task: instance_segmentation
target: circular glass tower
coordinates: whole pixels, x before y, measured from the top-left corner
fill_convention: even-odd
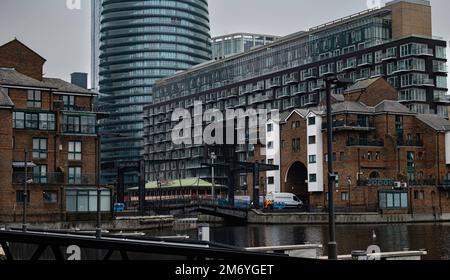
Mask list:
[[[99,101],[110,115],[101,122],[101,130],[103,134],[101,151],[104,179],[115,178],[116,174],[114,167],[115,163],[122,161],[133,161],[140,160],[143,147],[143,107],[152,102],[152,86],[157,80],[211,59],[211,49],[208,4],[207,0],[143,0],[139,1],[121,0],[102,0],[99,9],[101,9],[100,28],[100,97]]]

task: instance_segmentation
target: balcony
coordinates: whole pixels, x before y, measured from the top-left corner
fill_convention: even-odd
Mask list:
[[[388,52],[390,53],[385,53],[382,58],[382,61],[386,61],[393,60],[397,59],[397,54],[392,52]]]
[[[95,135],[96,133],[96,125],[89,125],[71,124],[62,124],[62,132],[68,134],[86,134]]]
[[[397,139],[397,146],[404,147],[423,147],[424,144],[422,139],[409,140]]]
[[[445,73],[449,72],[447,70],[447,65],[445,64],[434,64],[433,67],[433,72],[436,73]]]
[[[28,172],[30,173],[27,173],[27,179],[32,181],[28,183],[31,184],[41,184],[50,185],[55,184],[60,185],[64,184],[64,173],[56,173],[36,174],[31,173],[33,172]],[[13,184],[24,184],[25,180],[25,172],[13,172],[12,179]]]
[[[311,86],[311,90],[310,88],[311,92],[312,92],[325,89],[325,83],[323,82],[316,82],[318,83],[313,83]]]
[[[436,95],[438,96],[434,96],[434,102],[441,103],[450,103],[450,95]]]
[[[96,176],[95,174],[91,174],[87,173],[89,174],[79,175],[75,175],[71,176],[69,173],[68,181],[68,185],[95,185],[96,183]]]
[[[283,89],[282,91],[278,91],[276,94],[276,97],[277,99],[282,98],[290,97],[290,93],[289,90],[287,90]]]
[[[373,147],[384,147],[384,141],[382,140],[370,140],[361,138],[359,139],[349,139],[347,142],[347,146],[351,147],[354,146]]]
[[[435,180],[437,179],[424,179],[420,180],[409,180],[408,183],[409,186],[435,186],[437,181]]]
[[[306,72],[305,71],[303,78],[304,81],[315,79],[319,78],[318,77],[316,71],[310,70]]]
[[[252,92],[260,92],[264,90],[264,84],[254,84],[252,87]]]
[[[360,67],[369,66],[373,64],[371,56],[370,58],[366,58],[360,59],[359,58],[357,66]]]
[[[373,121],[369,120],[365,121],[360,121],[344,120],[340,120],[338,121],[334,121],[333,124],[333,129],[337,131],[351,130],[354,131],[365,131],[374,130],[375,128]],[[327,129],[327,123],[323,123],[322,127],[323,131]]]
[[[450,178],[447,178],[445,176],[439,184],[440,187],[446,189],[446,190],[450,190]]]
[[[412,52],[414,54],[412,55],[421,56],[429,56],[433,57],[434,55],[433,49],[429,48],[421,48],[419,49],[418,49]]]
[[[281,86],[281,82],[279,78],[278,79],[274,79],[270,80],[267,86],[268,89],[276,88]]]
[[[299,81],[298,77],[295,75],[291,75],[287,76],[285,80],[284,85],[288,85],[296,83],[300,82]]]
[[[354,61],[352,62],[349,63],[349,62],[343,64],[342,68],[342,72],[343,71],[353,70],[357,68],[356,66],[356,62]]]

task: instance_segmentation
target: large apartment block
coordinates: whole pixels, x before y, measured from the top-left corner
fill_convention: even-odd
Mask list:
[[[95,93],[56,78],[47,78],[43,76],[43,66],[46,60],[18,40],[14,40],[0,47],[0,114],[1,118],[0,137],[0,222],[20,222],[23,214],[22,208],[26,198],[28,205],[27,217],[29,222],[44,222],[86,219],[93,218],[88,214],[97,211],[97,201],[96,175],[97,115],[94,111],[92,104]],[[108,212],[111,208],[111,190],[103,189],[102,194],[102,210]],[[26,197],[24,193],[25,181],[28,185]]]
[[[215,37],[211,39],[212,45],[212,56],[214,60],[222,59],[236,54],[242,53],[261,46],[267,45],[272,43],[279,38],[278,36],[258,34],[246,33],[236,33]]]
[[[157,82],[153,89],[153,104],[145,107],[144,121],[146,174],[148,180],[159,178],[175,179],[179,176],[209,178],[210,171],[202,165],[208,154],[203,145],[174,146],[171,140],[171,129],[175,126],[171,119],[171,113],[176,108],[185,108],[193,112],[194,102],[199,101],[203,103],[203,109],[261,109],[286,111],[317,106],[324,97],[324,78],[332,74],[356,82],[370,78],[383,77],[396,89],[397,97],[411,112],[433,114],[448,117],[446,41],[433,38],[430,1],[414,0],[390,1],[385,7],[366,11],[281,38],[274,43],[223,59],[198,66]],[[250,144],[236,147],[238,161],[254,161],[255,147]],[[334,94],[342,94],[346,88],[336,87],[332,89]],[[218,177],[227,180],[227,174],[218,170]],[[244,175],[239,185],[244,184],[246,180]],[[167,160],[166,164],[154,161]]]

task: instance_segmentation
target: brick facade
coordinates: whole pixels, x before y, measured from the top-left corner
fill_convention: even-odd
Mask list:
[[[0,87],[4,88],[14,105],[13,109],[0,107],[0,118],[2,122],[0,130],[0,222],[18,222],[22,220],[23,204],[18,198],[18,194],[24,190],[25,168],[17,166],[13,167],[13,163],[25,163],[25,148],[28,152],[28,161],[34,165],[47,167],[43,175],[36,171],[32,167],[28,169],[28,178],[34,178],[27,184],[30,196],[27,212],[27,222],[48,222],[63,221],[74,217],[74,213],[69,213],[66,208],[66,191],[75,189],[95,190],[96,182],[96,151],[97,139],[95,127],[88,131],[66,131],[65,115],[81,118],[72,125],[82,127],[81,115],[95,118],[92,105],[94,93],[74,86],[61,80],[42,78],[42,67],[45,60],[19,41],[15,40],[0,47],[0,67],[7,67],[11,69],[2,69],[1,75],[8,75],[17,79],[17,87],[8,80],[8,84],[2,84],[0,78]],[[14,127],[13,112],[40,116],[37,127],[28,127],[32,120],[24,118],[22,126]],[[69,144],[71,142],[81,142],[81,160],[69,160]],[[45,156],[38,156],[33,149],[33,139],[42,139],[46,141]],[[81,167],[81,174],[80,183],[69,183],[69,167]],[[46,119],[40,119],[42,114],[54,114],[54,129],[41,129],[42,122]],[[29,90],[39,90],[40,94],[39,105],[30,107],[28,96]],[[72,108],[59,108],[57,103],[62,100],[64,95],[75,99]],[[56,194],[56,199],[44,199],[49,193]],[[33,78],[33,87],[23,84]],[[84,219],[88,216],[92,219],[96,215],[87,215],[83,213]],[[24,74],[27,78],[20,80]],[[35,85],[42,85],[38,89]]]
[[[450,166],[446,164],[445,150],[450,148],[445,144],[445,136],[450,128],[450,122],[437,116],[421,115],[409,112],[407,108],[392,100],[397,93],[382,79],[356,91],[349,90],[341,101],[334,99],[333,112],[334,129],[333,136],[334,172],[339,176],[334,197],[336,208],[343,211],[377,211],[395,213],[408,213],[412,214],[427,213],[435,214],[450,211],[450,194],[448,190]],[[323,192],[308,192],[308,183],[303,183],[303,179],[308,180],[307,168],[308,164],[308,140],[307,133],[308,123],[307,112],[300,113],[296,110],[280,124],[281,160],[280,170],[281,178],[281,191],[294,193],[307,202],[311,211],[321,211],[327,208],[327,161],[328,155],[326,130],[322,128],[323,136],[323,155],[317,155],[317,160],[323,160]],[[409,193],[407,207],[394,208],[380,207],[379,192],[396,191]],[[295,149],[292,144],[295,139],[300,139],[300,149]],[[325,124],[324,106],[315,110],[322,116]],[[408,169],[408,154],[413,153],[413,160]],[[395,182],[408,183],[400,188],[395,187]],[[380,180],[389,181],[385,186],[378,185]],[[436,121],[441,127],[436,129]],[[347,109],[342,109],[345,102]],[[364,104],[363,100],[370,105]]]

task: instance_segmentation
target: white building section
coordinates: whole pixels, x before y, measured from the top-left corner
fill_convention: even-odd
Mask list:
[[[322,117],[317,115],[313,112],[309,112],[307,116],[307,138],[308,146],[307,150],[308,154],[308,163],[307,167],[308,171],[308,192],[323,192],[324,190],[323,186],[324,182],[323,177],[323,162],[324,158],[323,153]]]
[[[266,163],[280,166],[280,153],[281,155],[280,146],[280,127],[279,120],[269,119],[266,125]],[[273,171],[266,171],[267,185],[267,193],[277,193],[281,191],[281,179],[280,170]]]

